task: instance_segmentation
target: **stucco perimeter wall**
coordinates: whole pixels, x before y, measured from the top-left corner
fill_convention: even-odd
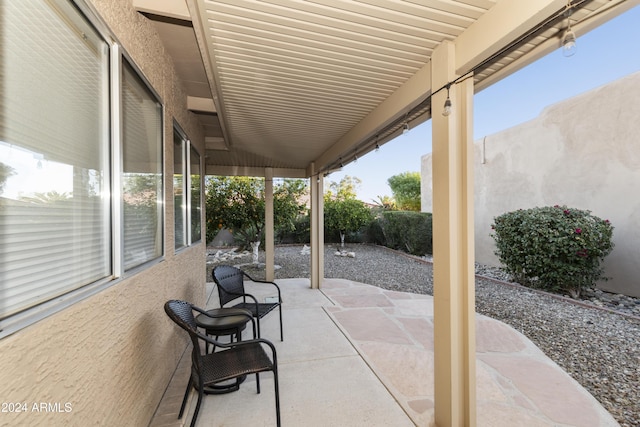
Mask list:
[[[538,118],[475,142],[474,147],[476,261],[484,264],[500,265],[494,253],[495,245],[490,235],[494,217],[509,211],[540,206],[566,205],[570,207],[589,210],[603,219],[609,219],[615,228],[614,237],[615,248],[605,261],[605,274],[612,280],[598,284],[602,289],[634,296],[640,295],[640,163],[640,74],[636,73],[615,82],[546,108]],[[429,154],[422,157],[422,210],[432,212],[432,158]]]
[[[174,254],[173,244],[173,191],[171,178],[173,171],[173,119],[177,120],[201,154],[204,154],[204,138],[195,117],[186,110],[186,98],[177,80],[174,68],[153,28],[147,20],[133,10],[130,0],[94,0],[94,5],[130,56],[160,96],[165,106],[164,160],[166,173],[165,192],[165,258],[156,264],[131,275],[99,293],[0,340],[0,394],[3,403],[26,404],[26,412],[0,413],[0,425],[57,426],[144,426],[148,424],[187,344],[186,338],[164,313],[163,304],[173,298],[188,300],[200,305],[205,303],[205,244],[198,244]]]

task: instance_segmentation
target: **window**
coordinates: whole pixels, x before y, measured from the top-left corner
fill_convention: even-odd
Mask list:
[[[180,129],[174,126],[174,170],[173,179],[174,201],[174,245],[176,250],[187,246],[186,217],[186,193],[185,188],[186,182],[184,178],[186,166],[185,160],[186,146],[186,138]]]
[[[192,145],[190,148],[190,159],[191,195],[190,205],[191,209],[191,243],[195,243],[201,241],[201,176],[200,155]]]
[[[162,148],[162,106],[155,96],[127,61],[123,61],[122,90],[122,118],[123,138],[122,149],[123,163],[122,186],[123,230],[124,254],[123,253],[124,269],[128,270],[161,256],[163,252],[163,218],[162,211],[163,193]]]
[[[112,275],[109,187],[109,121],[108,46],[99,35],[69,3],[62,1],[23,0],[2,3],[0,96],[0,320],[26,309]]]

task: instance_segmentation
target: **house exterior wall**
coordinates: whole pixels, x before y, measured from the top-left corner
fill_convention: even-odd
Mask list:
[[[3,403],[11,404],[16,411],[0,414],[0,425],[60,426],[69,425],[148,425],[170,379],[187,345],[187,335],[180,333],[164,312],[163,303],[170,299],[184,299],[204,306],[205,300],[205,255],[204,234],[202,242],[175,253],[173,238],[173,119],[177,121],[203,156],[204,152],[204,137],[195,117],[186,110],[186,100],[172,64],[151,24],[134,10],[130,0],[95,0],[92,4],[121,42],[123,47],[157,92],[165,106],[164,124],[165,218],[165,256],[163,260],[80,302],[0,340],[0,389]]]
[[[597,284],[604,290],[640,297],[640,264],[636,261],[640,250],[640,198],[636,197],[640,180],[640,113],[640,73],[635,73],[612,83],[546,108],[536,119],[484,138],[475,142],[475,249],[477,262],[496,266],[500,264],[494,253],[495,247],[490,227],[495,217],[505,212],[541,206],[566,205],[570,207],[589,210],[601,219],[609,219],[614,227],[614,249],[604,261],[605,275],[611,280]],[[422,157],[422,211],[432,212],[432,176],[431,153]]]

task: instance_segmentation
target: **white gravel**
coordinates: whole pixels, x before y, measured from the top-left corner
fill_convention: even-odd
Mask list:
[[[476,308],[477,312],[505,322],[524,334],[552,359],[588,390],[617,420],[624,427],[640,427],[640,316],[640,303],[637,299],[616,297],[610,294],[588,295],[592,305],[496,281],[490,278],[506,279],[498,270],[477,265],[476,289]],[[433,294],[432,266],[430,262],[381,247],[366,245],[348,245],[348,250],[355,253],[355,258],[335,256],[336,247],[328,245],[325,249],[325,278],[344,278],[392,290],[425,294]],[[276,248],[275,261],[280,268],[276,268],[276,278],[309,277],[310,266],[309,255],[302,250],[303,246],[281,246]],[[264,269],[248,265],[252,259],[247,255],[223,261],[229,264],[244,264],[242,268],[257,279],[264,278]],[[208,267],[208,278],[214,262],[210,260]],[[604,311],[597,305],[610,308]]]

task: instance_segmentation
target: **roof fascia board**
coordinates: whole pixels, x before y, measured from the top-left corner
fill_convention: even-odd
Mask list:
[[[192,17],[194,31],[200,52],[202,56],[206,75],[209,82],[209,86],[211,90],[214,106],[218,114],[218,118],[220,123],[222,134],[228,147],[233,145],[233,140],[229,137],[228,126],[226,119],[226,111],[224,107],[224,103],[220,96],[222,92],[219,86],[214,63],[210,50],[206,31],[202,23],[202,14],[206,15],[206,9],[204,5],[204,0],[186,0],[187,7]]]
[[[476,84],[475,91],[477,93],[484,89],[514,73],[557,49],[560,49],[561,35],[557,38],[550,38],[527,53],[527,55],[492,74],[487,78]],[[572,29],[578,37],[585,34],[612,19],[626,12],[636,6],[640,5],[640,0],[618,0],[616,3],[612,2],[607,5],[606,9],[600,10],[592,16],[578,23],[572,24]]]
[[[473,70],[476,66],[492,56],[547,18],[566,6],[566,0],[501,0],[466,30],[456,38],[456,70],[458,75],[464,75]]]

